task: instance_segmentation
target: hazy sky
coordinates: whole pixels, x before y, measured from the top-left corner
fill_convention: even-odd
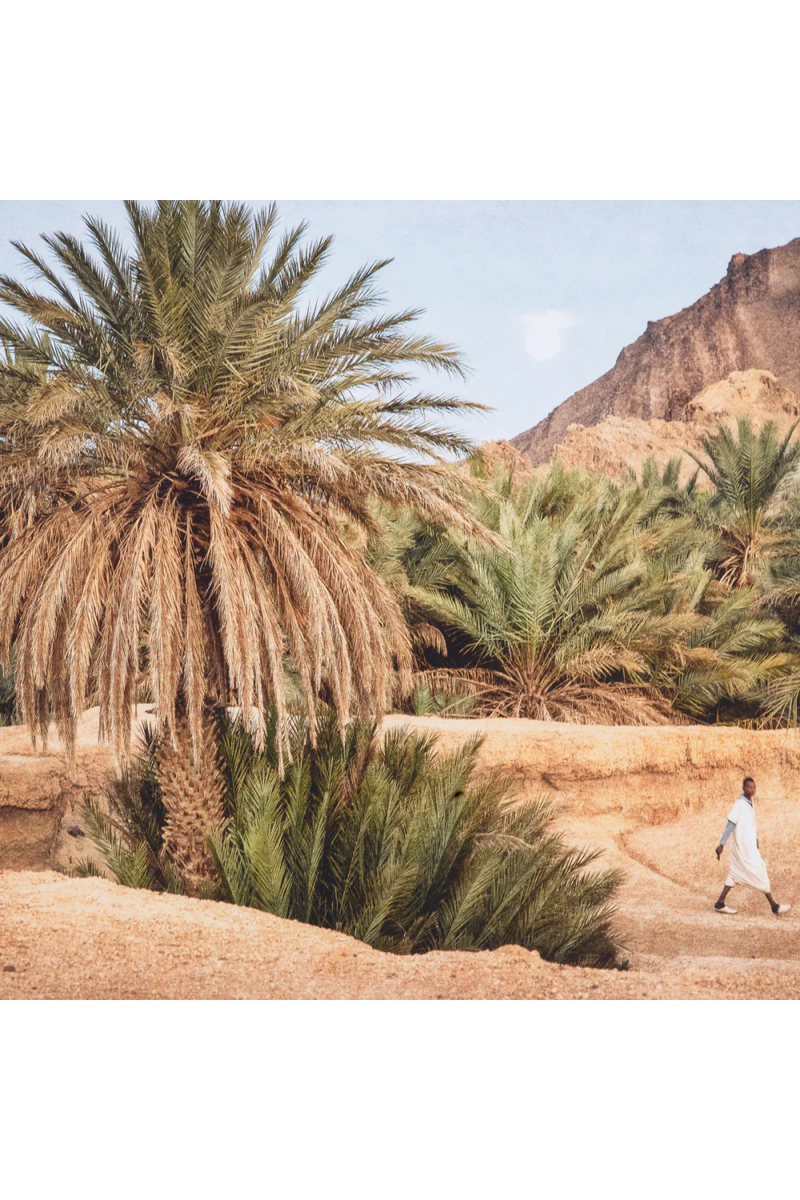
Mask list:
[[[692,303],[724,275],[731,255],[780,245],[800,234],[800,202],[278,202],[285,222],[309,221],[309,235],[335,234],[333,253],[321,281],[325,292],[365,262],[390,257],[395,261],[382,273],[389,306],[426,308],[419,328],[461,348],[473,372],[459,394],[492,406],[495,411],[461,424],[477,439],[512,436],[530,427],[570,394],[610,369],[622,347],[639,337],[649,320],[658,319]],[[0,202],[0,272],[19,274],[19,256],[9,244],[11,237],[34,244],[40,232],[80,232],[82,212],[89,211],[121,226],[125,219],[121,203],[106,201],[36,202]]]

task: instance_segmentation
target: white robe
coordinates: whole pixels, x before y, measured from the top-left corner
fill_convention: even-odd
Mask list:
[[[745,884],[763,892],[769,892],[771,889],[766,867],[757,845],[757,831],[754,808],[743,794],[738,798],[728,816],[728,820],[736,825],[730,843],[729,870],[725,885]]]

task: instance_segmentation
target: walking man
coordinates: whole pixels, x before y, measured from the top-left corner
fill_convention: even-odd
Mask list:
[[[726,900],[729,891],[737,884],[745,884],[763,892],[774,914],[781,915],[789,911],[791,905],[779,905],[772,895],[766,866],[760,854],[753,801],[757,787],[751,776],[743,780],[743,790],[729,814],[727,824],[715,852],[719,860],[729,837],[733,833],[729,862],[729,870],[721,895],[714,907],[720,913],[732,915],[739,911],[728,906]]]

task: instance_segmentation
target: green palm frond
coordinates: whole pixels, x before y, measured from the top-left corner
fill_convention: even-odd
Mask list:
[[[791,549],[797,552],[796,537],[777,516],[781,499],[800,466],[800,442],[791,441],[798,425],[794,423],[781,438],[775,422],[767,422],[757,435],[749,418],[739,417],[735,430],[723,423],[716,433],[705,436],[702,440],[707,459],[692,455],[715,488],[714,504],[723,551],[720,560],[721,576],[738,586],[752,582],[759,569]]]

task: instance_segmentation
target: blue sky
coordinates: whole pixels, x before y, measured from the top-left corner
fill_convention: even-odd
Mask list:
[[[800,202],[408,202],[278,201],[285,222],[309,221],[311,235],[335,234],[334,250],[321,282],[326,291],[364,262],[390,257],[395,261],[382,273],[389,306],[426,308],[419,328],[461,348],[472,372],[459,394],[491,406],[496,411],[460,422],[474,438],[510,437],[532,426],[565,398],[609,369],[623,346],[638,338],[648,323],[692,303],[724,275],[731,255],[779,245],[800,234]],[[0,272],[19,274],[20,259],[9,243],[11,237],[35,244],[40,233],[58,230],[80,233],[81,213],[89,211],[117,225],[125,223],[122,204],[110,201],[0,202]]]

